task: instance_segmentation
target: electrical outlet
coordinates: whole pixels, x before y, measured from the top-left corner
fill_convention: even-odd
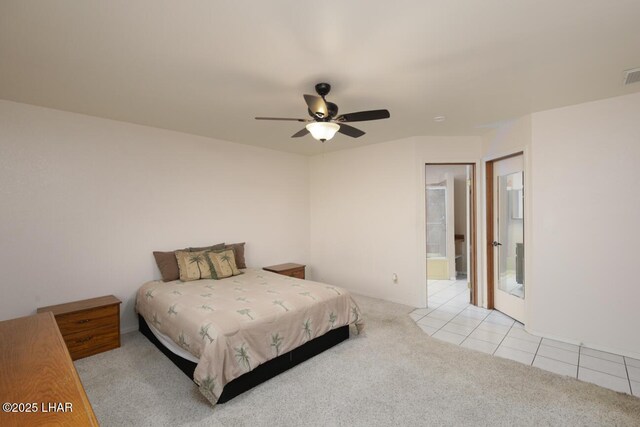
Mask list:
[[[396,273],[393,273],[392,277],[393,283],[398,283],[398,277]]]

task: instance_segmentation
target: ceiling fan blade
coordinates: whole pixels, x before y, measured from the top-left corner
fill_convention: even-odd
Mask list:
[[[339,124],[341,128],[337,131],[348,136],[355,138],[357,138],[363,135],[365,135],[365,132],[361,130],[351,126],[341,123]]]
[[[321,118],[327,117],[328,113],[328,109],[326,104],[323,98],[318,96],[305,94],[304,97],[306,103],[307,103],[309,110]]]
[[[256,120],[268,120],[287,121],[293,121],[304,122],[308,122],[311,121],[306,119],[292,118],[284,118],[264,117],[255,117]]]
[[[375,110],[357,112],[344,114],[334,119],[339,122],[349,122],[366,121],[384,119],[391,117],[389,111],[385,109]]]
[[[293,135],[292,134],[292,138],[296,138],[304,136],[310,133],[309,132],[306,128],[304,128],[302,129]]]

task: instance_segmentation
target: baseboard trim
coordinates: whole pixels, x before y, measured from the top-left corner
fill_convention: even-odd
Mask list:
[[[121,335],[131,333],[137,331],[138,331],[138,326],[129,326],[131,327],[121,328]]]
[[[624,350],[607,346],[603,346],[598,344],[587,342],[581,342],[563,337],[551,334],[547,334],[539,332],[535,330],[527,328],[525,324],[525,331],[536,336],[544,338],[550,339],[575,345],[581,346],[600,351],[632,358],[640,360],[640,354],[632,351]]]

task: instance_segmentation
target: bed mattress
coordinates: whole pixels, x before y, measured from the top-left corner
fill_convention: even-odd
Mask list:
[[[194,356],[190,353],[179,346],[167,336],[159,331],[151,324],[146,323],[152,333],[160,342],[163,346],[173,353],[182,358],[197,364],[200,360]]]

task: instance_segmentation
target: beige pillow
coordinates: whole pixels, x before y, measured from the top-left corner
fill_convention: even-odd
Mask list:
[[[211,277],[215,279],[220,279],[241,274],[243,273],[237,268],[235,258],[234,251],[230,249],[219,251],[214,251],[206,252],[210,265]]]
[[[179,276],[181,281],[190,281],[204,279],[211,279],[212,275],[209,261],[206,255],[207,251],[200,251],[194,252],[179,250],[181,251],[175,251],[175,254],[179,270]]]

